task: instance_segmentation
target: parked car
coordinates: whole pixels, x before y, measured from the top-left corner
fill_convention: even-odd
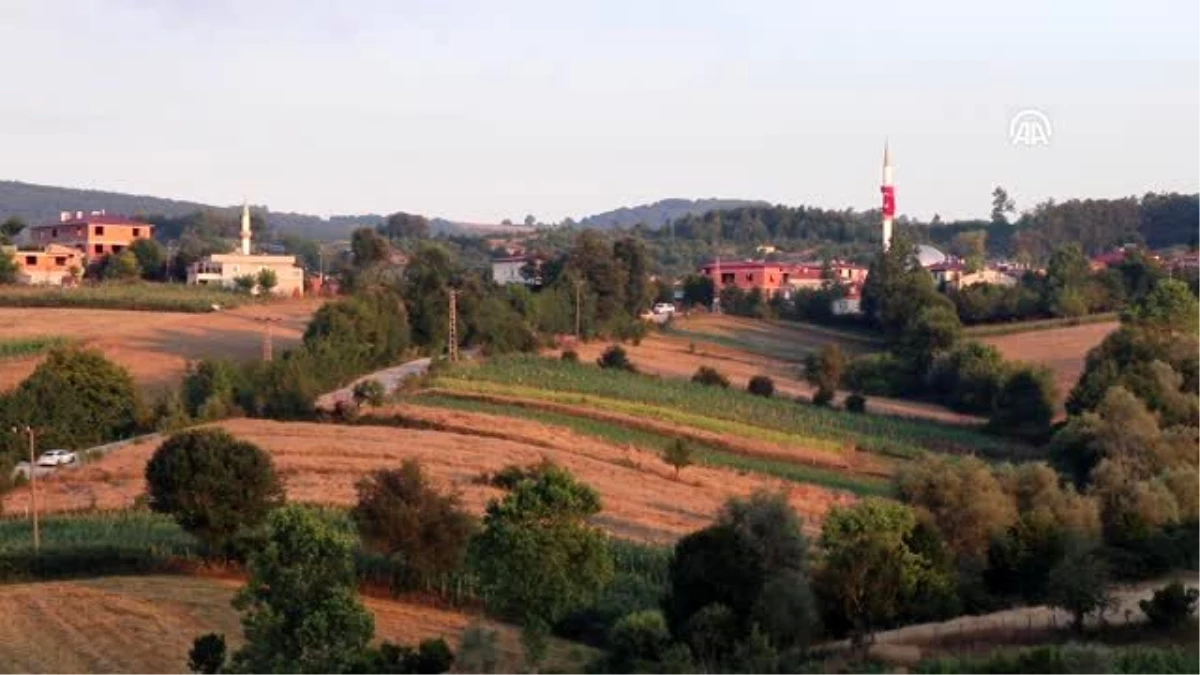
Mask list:
[[[38,466],[47,467],[53,467],[62,465],[71,464],[77,461],[76,453],[68,450],[60,449],[54,449],[45,452],[39,456],[36,462]]]
[[[657,315],[674,314],[675,310],[675,306],[671,303],[656,303],[653,307],[653,313]]]

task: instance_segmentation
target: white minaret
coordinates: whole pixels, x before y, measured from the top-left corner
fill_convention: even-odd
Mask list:
[[[889,249],[892,237],[893,221],[895,213],[895,199],[893,181],[893,169],[888,142],[885,139],[883,161],[882,184],[881,188],[882,196],[882,244],[885,251]]]
[[[250,216],[246,200],[244,198],[241,219],[241,254],[248,256],[251,254],[251,225]]]

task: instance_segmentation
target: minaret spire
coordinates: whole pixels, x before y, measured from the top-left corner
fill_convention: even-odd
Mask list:
[[[241,218],[241,255],[251,255],[251,224],[247,201],[244,196]]]
[[[885,136],[885,144],[883,158],[882,184],[881,188],[882,198],[882,244],[885,251],[889,250],[892,237],[893,221],[895,210],[895,198],[893,180],[893,169],[888,140]]]

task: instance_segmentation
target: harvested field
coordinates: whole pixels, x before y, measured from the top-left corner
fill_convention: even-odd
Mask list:
[[[666,544],[709,523],[721,504],[731,496],[746,495],[760,488],[785,490],[797,511],[815,527],[832,504],[849,503],[855,499],[847,493],[699,465],[685,470],[680,481],[659,457],[636,449],[618,447],[556,427],[511,419],[488,419],[448,410],[444,418],[506,431],[518,428],[541,439],[540,445],[480,436],[378,426],[348,426],[238,419],[219,424],[232,433],[269,451],[286,482],[290,500],[350,506],[355,500],[354,484],[370,470],[398,466],[404,459],[419,459],[437,483],[460,490],[467,508],[481,514],[488,500],[503,493],[477,481],[482,472],[494,472],[510,464],[532,464],[548,457],[597,489],[606,507],[597,522],[616,537]],[[127,446],[92,464],[39,481],[39,502],[45,511],[128,508],[144,490],[143,468],[157,445],[156,440]],[[22,513],[28,504],[29,491],[22,488],[5,496],[5,510]]]
[[[62,336],[100,350],[109,358],[129,369],[136,381],[146,390],[178,384],[189,360],[207,357],[220,357],[241,360],[260,357],[262,347],[262,327],[254,317],[273,316],[283,319],[273,327],[274,348],[281,349],[298,344],[311,315],[324,301],[319,299],[281,301],[267,305],[249,305],[226,311],[202,314],[88,309],[0,307],[0,320],[6,339],[48,336]],[[39,354],[6,360],[0,372],[0,392],[12,388],[31,373],[43,357]]]
[[[1083,372],[1087,351],[1100,344],[1107,335],[1119,327],[1119,322],[1111,321],[1006,335],[980,338],[981,342],[995,346],[1005,358],[1048,366],[1054,373],[1060,396],[1063,401]]]
[[[0,587],[0,672],[95,672],[176,673],[187,672],[187,654],[195,637],[208,632],[223,633],[235,649],[242,635],[237,615],[229,603],[241,583],[228,580],[175,576],[141,576],[133,577],[105,577],[80,581],[19,584]],[[462,631],[477,620],[485,629],[497,631],[501,672],[521,672],[524,665],[518,629],[467,614],[397,601],[366,598],[364,602],[375,616],[376,638],[411,644],[423,639],[444,637],[456,651]],[[552,640],[548,660],[564,671],[579,671],[588,650],[560,640]]]

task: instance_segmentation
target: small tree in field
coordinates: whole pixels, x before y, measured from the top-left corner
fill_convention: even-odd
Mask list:
[[[1153,626],[1166,630],[1172,630],[1186,625],[1196,614],[1198,601],[1200,601],[1200,590],[1193,588],[1186,588],[1180,581],[1175,581],[1155,591],[1151,600],[1140,600],[1139,606]]]
[[[249,294],[253,292],[258,282],[254,274],[246,274],[235,277],[233,281],[237,290],[244,293]]]
[[[274,288],[278,285],[278,277],[276,272],[272,269],[264,268],[259,271],[256,277],[256,282],[262,293],[266,294],[270,294]]]
[[[360,406],[365,403],[373,407],[378,407],[382,406],[386,394],[384,386],[377,379],[369,379],[355,385],[352,392],[353,400]]]
[[[283,501],[283,490],[268,454],[253,444],[238,440],[222,429],[206,428],[187,431],[171,436],[156,450],[145,470],[151,510],[172,515],[181,527],[195,535],[216,551],[226,550],[239,531],[253,528],[264,522],[268,513]]]
[[[476,527],[475,519],[464,511],[458,494],[442,494],[432,483],[415,460],[406,460],[399,469],[376,471],[357,484],[359,499],[351,514],[358,526],[365,548],[383,553],[403,563],[402,578],[392,580],[398,591],[420,583],[431,585],[438,577],[458,570],[463,564],[469,540]]]
[[[752,394],[769,398],[773,396],[775,388],[773,380],[770,377],[762,375],[756,375],[748,381],[747,391]]]
[[[837,343],[830,343],[823,347],[818,354],[809,354],[805,360],[805,379],[818,390],[813,399],[814,404],[825,405],[832,401],[840,382],[844,365],[844,360]]]
[[[1083,631],[1085,617],[1090,613],[1107,609],[1111,603],[1107,566],[1093,542],[1074,539],[1068,542],[1066,554],[1061,561],[1050,570],[1047,580],[1048,605],[1069,611],[1073,618],[1073,626],[1076,631]]]
[[[636,368],[628,358],[626,351],[620,345],[611,345],[596,362],[601,368],[623,370],[630,372],[636,372]]]
[[[675,476],[677,480],[681,469],[691,465],[693,462],[692,458],[693,450],[690,444],[684,438],[676,438],[665,447],[663,454],[664,461],[675,469]]]
[[[714,368],[707,366],[702,366],[697,369],[692,378],[692,382],[708,386],[715,386],[727,389],[730,385],[728,378]]]

